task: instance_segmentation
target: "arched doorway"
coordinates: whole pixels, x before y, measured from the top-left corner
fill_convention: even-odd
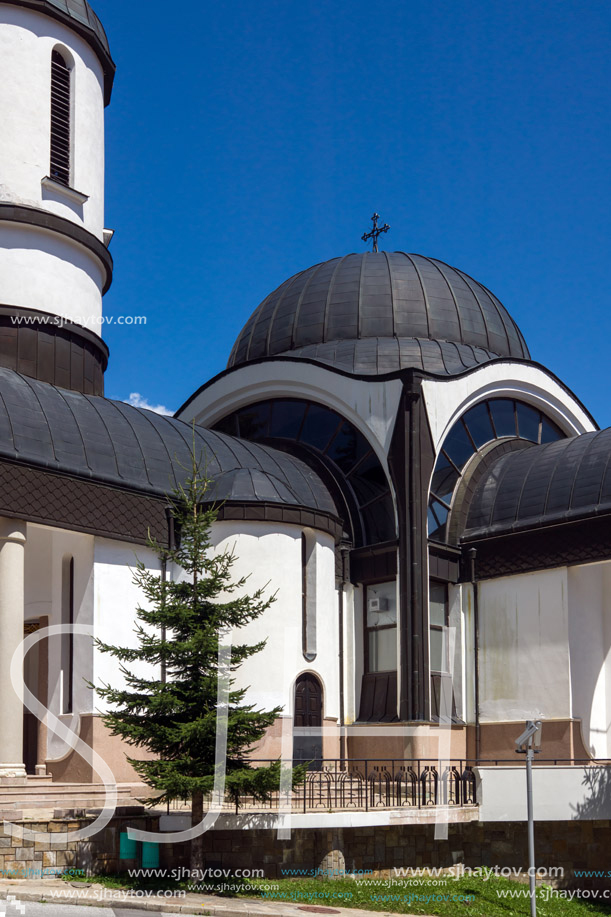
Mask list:
[[[296,681],[295,686],[294,709],[293,757],[295,763],[307,761],[311,761],[311,769],[319,769],[322,765],[322,736],[320,730],[323,720],[323,693],[321,681],[313,673],[303,673]]]

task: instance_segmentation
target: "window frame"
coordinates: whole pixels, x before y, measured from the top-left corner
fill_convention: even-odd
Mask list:
[[[451,425],[439,447],[430,480],[427,507],[427,540],[434,544],[447,544],[447,528],[456,491],[459,486],[465,470],[474,457],[480,453],[492,443],[504,440],[520,440],[538,445],[563,439],[568,436],[558,423],[546,414],[543,407],[530,403],[515,395],[501,395],[484,398],[471,406]],[[481,406],[485,406],[493,436],[479,446],[476,445],[475,427],[473,434],[469,427],[469,415]],[[525,428],[521,434],[519,421],[520,407],[538,413],[537,442],[524,435]],[[440,492],[440,480],[435,478],[441,458],[458,475],[451,494]],[[513,417],[513,433],[504,432],[495,420],[494,404],[502,403],[507,415]],[[452,442],[453,434],[459,437],[458,447],[471,443],[472,453],[460,464]],[[435,528],[431,528],[431,518],[436,524]],[[440,513],[446,517],[440,520],[438,517]],[[497,421],[502,416],[497,413]],[[555,438],[551,439],[551,434],[555,434]],[[454,458],[450,455],[454,450]]]
[[[446,639],[443,640],[442,646],[445,657],[446,668],[443,670],[434,669],[432,665],[431,640],[431,631],[441,632],[443,637],[444,631],[447,635],[447,630],[449,626],[449,614],[450,610],[449,593],[449,583],[431,576],[429,579],[428,596],[429,630],[429,671],[430,675],[437,675],[446,676],[450,674],[449,657],[449,641]],[[444,614],[444,624],[433,624],[431,621],[431,584],[443,587],[445,591]]]
[[[363,626],[364,638],[363,642],[364,650],[364,675],[377,675],[383,673],[394,672],[398,672],[398,662],[395,662],[395,669],[387,669],[373,670],[371,667],[369,634],[372,632],[377,632],[395,630],[397,635],[396,644],[398,648],[398,601],[395,605],[396,611],[396,616],[395,623],[372,627],[368,626],[368,590],[389,583],[393,583],[396,592],[397,579],[394,577],[376,581],[369,582],[363,585]]]

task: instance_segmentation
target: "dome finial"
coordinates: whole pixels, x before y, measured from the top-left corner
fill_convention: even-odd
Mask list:
[[[380,234],[388,232],[390,228],[389,224],[384,224],[384,226],[378,228],[378,221],[380,218],[379,214],[374,212],[372,217],[373,227],[372,231],[363,235],[362,239],[365,243],[371,238],[373,241],[373,252],[378,252],[378,238]]]

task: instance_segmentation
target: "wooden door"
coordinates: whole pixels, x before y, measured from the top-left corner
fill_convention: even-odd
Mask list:
[[[322,737],[319,733],[309,734],[309,730],[316,730],[322,726],[323,716],[323,709],[322,686],[318,678],[309,672],[298,678],[295,687],[294,728],[294,749],[293,756],[295,762],[311,761],[311,768],[319,768],[322,764]]]

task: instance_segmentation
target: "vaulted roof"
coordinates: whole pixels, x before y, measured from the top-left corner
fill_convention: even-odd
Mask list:
[[[271,448],[214,432],[120,402],[67,390],[0,368],[0,459],[162,498],[187,478],[193,450],[212,481],[210,499],[241,503],[267,503],[301,507],[317,512],[337,514],[334,501],[320,477],[300,459]]]
[[[611,513],[611,428],[601,430],[503,455],[487,471],[477,486],[469,510],[463,539],[471,540],[539,528],[548,525],[593,518]]]

